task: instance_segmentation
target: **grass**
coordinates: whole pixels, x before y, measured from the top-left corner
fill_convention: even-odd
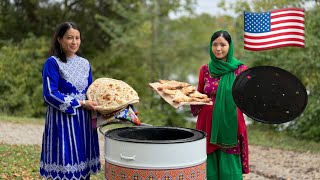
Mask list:
[[[23,123],[30,124],[28,123],[37,124],[44,124],[45,119],[43,118],[35,118],[21,117],[7,116],[9,115],[0,114],[0,122],[5,122],[18,123],[25,124]]]
[[[41,179],[37,176],[39,173],[39,160],[40,148],[39,146],[23,145],[12,145],[0,144],[0,160],[1,158],[0,167],[0,179],[13,179],[17,180],[22,179]]]
[[[36,145],[16,145],[0,144],[0,179],[7,180],[37,180],[41,179],[39,172],[40,157],[41,147]],[[91,177],[92,180],[99,180],[104,179],[104,165],[102,165],[101,170],[98,174]]]
[[[15,179],[16,180],[26,180],[41,179],[39,176],[39,167],[40,155],[41,147],[36,145],[11,145],[0,143],[0,179],[9,180]],[[253,145],[257,145],[299,152],[308,152],[318,154],[320,154],[320,143],[316,142],[301,140],[285,135],[287,134],[273,132],[269,130],[263,130],[259,128],[250,126],[248,128],[249,144]],[[45,120],[41,119],[33,118],[9,117],[11,116],[0,115],[0,122],[24,123],[28,123],[43,124]],[[91,177],[92,180],[97,180],[104,179],[104,164],[101,167],[101,172]],[[112,125],[107,129],[112,128],[120,127],[123,125]],[[128,126],[127,124],[122,126]]]
[[[285,133],[270,131],[272,130],[267,130],[260,128],[249,126],[248,128],[249,144],[258,145],[262,146],[275,148],[280,149],[293,151],[298,152],[308,152],[313,153],[320,154],[320,142],[310,141],[306,140],[302,140],[289,136]]]

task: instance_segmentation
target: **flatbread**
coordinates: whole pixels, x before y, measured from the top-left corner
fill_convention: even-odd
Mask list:
[[[184,82],[182,82],[174,80],[159,80],[160,83],[166,85],[176,85],[184,87],[189,86],[191,86],[191,84]]]
[[[126,83],[120,80],[109,78],[99,78],[94,81],[89,87],[86,94],[89,100],[90,100],[94,101],[98,103],[98,106],[96,106],[97,111],[103,114],[109,114],[115,111],[118,111],[126,107],[127,105],[139,102],[139,97],[136,91],[130,86]]]
[[[160,84],[162,84],[158,87],[158,91],[159,89],[160,91],[164,89],[174,90],[181,89],[185,87],[191,86],[191,84],[184,82],[177,81],[173,80],[159,80]]]
[[[194,102],[209,103],[211,102],[211,98],[210,98],[205,94],[198,92],[194,86],[188,83],[174,80],[159,80],[159,82],[155,88],[156,88],[156,90],[164,94],[164,95],[172,98],[172,102],[177,103],[189,103]]]
[[[211,100],[211,98],[206,97],[208,98],[198,98],[192,97],[190,98],[191,100],[189,101],[200,102],[209,103]]]
[[[203,94],[197,91],[195,91],[191,93],[190,92],[189,97],[197,99],[209,98],[208,97],[206,94]]]
[[[162,90],[164,94],[174,96],[175,95],[177,90],[165,89]]]
[[[185,94],[186,95],[188,95],[196,91],[195,87],[193,86],[186,86],[188,87],[183,87],[181,90],[181,92]]]
[[[156,82],[152,83],[149,83],[149,84],[155,92],[159,94],[161,98],[162,98],[168,103],[175,108],[178,108],[185,105],[212,105],[213,103],[209,97],[207,99],[193,98],[189,98],[192,100],[190,100],[186,98],[188,100],[187,102],[183,102],[177,103],[173,102],[174,95],[172,95],[164,93],[166,91],[164,88],[162,91],[158,90],[158,87],[162,85],[161,84],[160,82]],[[182,89],[177,89],[179,90],[170,90],[171,92],[182,91]],[[211,101],[207,102],[205,102],[209,100]],[[194,89],[197,89],[194,87],[193,85]],[[207,96],[206,93],[205,95]]]
[[[192,99],[186,95],[182,92],[178,90],[177,90],[173,98],[173,102],[175,103],[188,102]]]

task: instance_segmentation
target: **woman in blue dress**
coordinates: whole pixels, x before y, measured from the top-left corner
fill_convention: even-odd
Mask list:
[[[92,125],[91,118],[91,110],[95,110],[97,103],[86,99],[86,92],[89,86],[92,82],[91,66],[87,59],[80,56],[78,52],[81,42],[80,30],[73,22],[65,22],[58,26],[54,36],[50,56],[45,62],[42,73],[43,85],[43,97],[47,105],[45,127],[43,137],[40,165],[40,175],[46,179],[61,180],[83,180],[90,179],[90,174],[94,174],[100,171],[100,161],[97,129]]]

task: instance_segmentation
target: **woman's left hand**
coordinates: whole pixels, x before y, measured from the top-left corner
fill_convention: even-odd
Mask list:
[[[97,104],[99,103],[89,100],[83,100],[85,101],[81,101],[81,106],[86,109],[89,110],[95,110],[95,106],[99,105]]]

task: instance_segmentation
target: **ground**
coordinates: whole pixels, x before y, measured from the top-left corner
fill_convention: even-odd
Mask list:
[[[295,152],[252,145],[249,145],[249,156],[251,173],[244,175],[244,180],[268,180],[272,179],[275,180],[313,180],[320,179],[320,154],[304,153],[299,153]],[[41,145],[42,135],[44,126],[37,124],[17,124],[0,121],[0,142],[8,144],[34,144]],[[101,155],[101,160],[104,161],[104,139],[103,135],[99,133]]]

